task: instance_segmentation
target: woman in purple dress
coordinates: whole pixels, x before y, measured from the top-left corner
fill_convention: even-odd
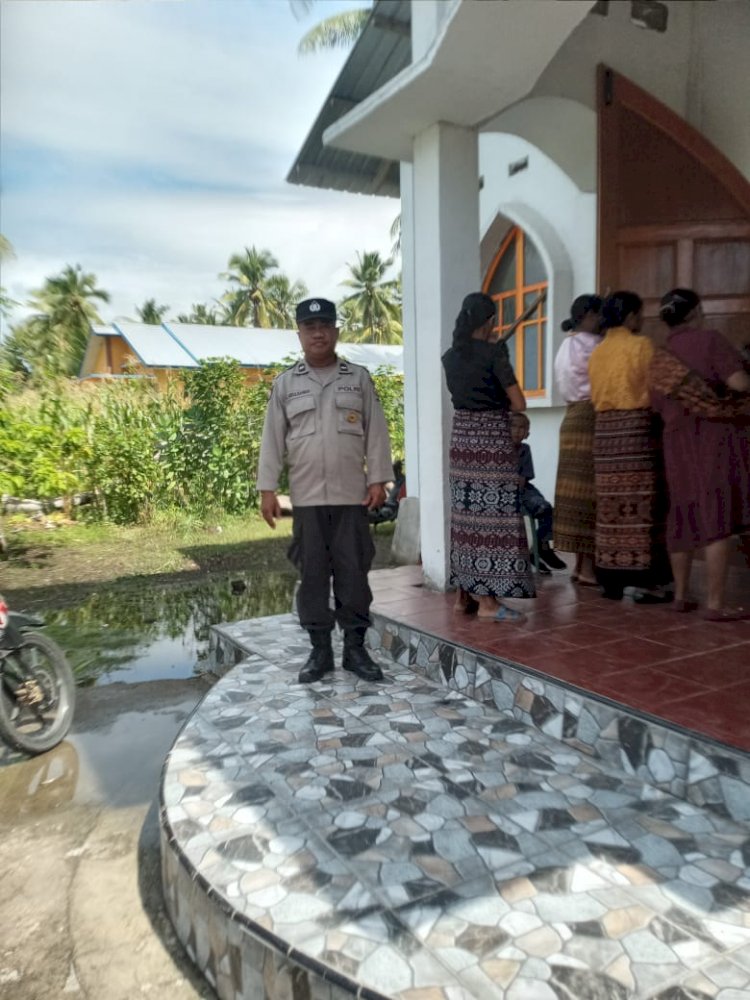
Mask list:
[[[728,610],[724,605],[731,537],[750,529],[750,444],[746,420],[727,415],[722,418],[699,415],[684,392],[669,396],[655,389],[652,393],[654,407],[664,420],[663,446],[670,501],[667,529],[667,542],[675,583],[675,610],[689,610],[687,591],[694,552],[705,550],[708,584],[707,606],[702,616],[713,621],[729,621],[750,618],[750,612]],[[677,288],[664,295],[659,314],[670,330],[665,353],[702,380],[717,397],[750,392],[750,380],[738,351],[717,331],[702,328],[703,314],[699,297],[693,290]]]

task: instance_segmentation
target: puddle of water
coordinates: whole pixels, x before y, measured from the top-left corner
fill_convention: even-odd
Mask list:
[[[202,581],[199,585],[156,585],[144,579],[139,589],[116,587],[95,593],[77,606],[60,609],[43,609],[41,613],[47,624],[47,632],[65,650],[79,683],[105,684],[189,678],[198,672],[207,655],[210,626],[224,622],[288,612],[291,606],[295,575],[255,573]]]
[[[0,829],[12,826],[26,819],[35,819],[72,805],[122,807],[148,802],[155,794],[163,761],[179,730],[194,707],[198,696],[197,692],[150,710],[123,711],[103,726],[72,731],[65,740],[46,754],[30,758],[17,755],[0,767]]]

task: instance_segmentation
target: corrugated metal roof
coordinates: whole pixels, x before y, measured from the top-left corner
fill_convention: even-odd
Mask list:
[[[265,367],[282,363],[286,358],[299,356],[300,346],[297,331],[289,330],[202,325],[171,322],[156,326],[120,320],[110,327],[93,327],[81,371],[83,377],[91,377],[90,369],[96,357],[92,345],[96,337],[121,336],[144,366],[152,368],[196,368],[201,360],[210,357],[232,357],[245,367]],[[383,345],[340,343],[338,351],[341,356],[372,371],[384,365],[392,366],[399,372],[403,372],[403,348],[399,345]]]
[[[120,334],[132,349],[139,361],[148,367],[195,367],[197,362],[170,334],[163,326],[123,321],[112,324],[116,332]]]
[[[399,197],[399,162],[346,151],[323,145],[322,136],[327,128],[355,106],[385,84],[411,62],[411,0],[376,0],[372,12],[307,137],[287,177],[289,183],[395,197]]]

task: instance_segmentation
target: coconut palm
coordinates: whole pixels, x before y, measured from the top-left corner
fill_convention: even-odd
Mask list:
[[[328,17],[308,31],[299,42],[298,53],[304,55],[326,50],[351,47],[359,36],[371,12],[369,8],[361,8],[342,12]]]
[[[97,286],[97,279],[94,274],[84,272],[81,267],[67,265],[59,275],[46,279],[42,288],[32,293],[29,303],[38,312],[22,325],[25,332],[24,340],[33,357],[26,358],[33,365],[39,365],[61,374],[75,374],[78,370],[85,351],[91,325],[102,322],[94,301],[109,302],[109,293]]]
[[[210,325],[219,325],[221,321],[216,309],[212,306],[208,306],[202,303],[198,303],[193,305],[189,314],[179,314],[177,317],[177,322],[189,324]]]
[[[159,325],[170,308],[166,305],[157,305],[155,298],[150,298],[145,301],[142,307],[135,307],[140,321],[145,324],[152,325]]]
[[[385,274],[393,262],[391,258],[383,259],[378,251],[358,253],[357,263],[348,265],[351,276],[341,284],[354,290],[340,303],[349,317],[351,331],[349,339],[364,342],[385,344],[402,342],[402,318],[400,298],[400,284],[398,279],[386,279]]]
[[[296,304],[307,296],[308,292],[307,288],[303,282],[297,281],[292,282],[284,273],[269,276],[266,288],[271,310],[271,316],[276,327],[291,329],[295,327],[295,310]]]
[[[255,246],[245,249],[242,254],[233,254],[228,260],[228,270],[220,275],[236,285],[222,296],[226,306],[225,322],[229,317],[234,325],[251,325],[257,327],[269,327],[271,323],[272,305],[267,292],[267,286],[272,270],[278,267],[277,259],[267,250],[259,250]]]
[[[0,262],[15,259],[15,253],[11,243],[4,235],[0,234]],[[8,315],[13,307],[18,304],[8,296],[4,287],[0,285],[0,317],[4,317]]]

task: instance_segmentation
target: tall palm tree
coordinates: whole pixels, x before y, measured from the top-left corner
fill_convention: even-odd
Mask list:
[[[383,259],[378,251],[358,253],[357,263],[348,265],[351,276],[341,284],[354,290],[340,303],[351,318],[352,334],[351,339],[361,342],[389,344],[402,342],[402,316],[400,298],[400,284],[398,279],[386,279],[384,275],[393,262],[391,258]]]
[[[110,302],[109,293],[97,286],[97,277],[92,273],[85,273],[79,265],[73,266],[67,265],[59,275],[46,279],[43,287],[31,294],[29,304],[38,311],[27,323],[36,362],[42,361],[44,366],[63,374],[74,374],[78,370],[85,351],[91,324],[102,322],[94,301]]]
[[[234,325],[251,325],[257,327],[269,327],[272,305],[267,292],[267,286],[271,271],[278,267],[278,262],[271,252],[263,249],[259,250],[254,247],[244,249],[243,254],[233,254],[228,260],[228,270],[219,275],[236,285],[222,296],[227,308],[226,316],[232,319]]]
[[[135,307],[141,323],[151,325],[159,325],[169,309],[169,305],[157,305],[155,298],[150,298],[145,301],[142,307]]]
[[[291,281],[285,274],[281,273],[276,275],[271,275],[267,282],[267,293],[270,304],[272,320],[277,327],[291,329],[295,328],[295,310],[296,304],[307,296],[308,290],[305,284],[300,281]]]

